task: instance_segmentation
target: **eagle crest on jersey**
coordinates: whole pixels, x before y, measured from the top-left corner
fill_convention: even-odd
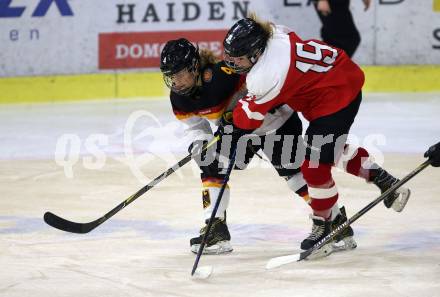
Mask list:
[[[202,78],[204,82],[210,82],[212,79],[212,70],[208,68],[209,69],[205,69],[205,71],[203,73]]]

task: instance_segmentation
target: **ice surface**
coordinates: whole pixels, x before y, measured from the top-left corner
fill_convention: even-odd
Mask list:
[[[231,199],[228,216],[234,251],[228,255],[202,256],[199,266],[213,266],[211,278],[199,282],[191,278],[190,273],[195,257],[189,250],[189,239],[197,234],[203,222],[198,172],[194,164],[190,164],[164,181],[91,233],[83,235],[63,233],[44,224],[42,217],[49,210],[68,219],[83,222],[94,220],[121,202],[184,155],[182,129],[176,122],[166,101],[128,101],[39,105],[3,105],[0,113],[0,297],[118,296],[238,296],[380,296],[439,296],[440,262],[440,169],[428,168],[409,182],[413,194],[405,210],[398,214],[380,204],[358,220],[353,226],[358,247],[355,251],[335,253],[324,259],[294,263],[272,270],[266,270],[265,265],[270,258],[298,252],[300,242],[310,232],[309,210],[303,201],[290,193],[284,181],[271,169],[255,160],[247,170],[233,172],[231,179]],[[386,140],[386,145],[375,145],[384,152],[385,167],[397,176],[402,177],[423,162],[422,152],[431,144],[440,141],[440,98],[437,94],[385,95],[367,95],[352,131],[362,145],[368,135],[381,134]],[[374,187],[336,170],[335,177],[340,193],[340,202],[346,206],[348,215],[352,215],[380,194]],[[70,178],[54,158],[58,138],[66,133],[78,135],[82,151],[73,167]],[[109,144],[97,144],[106,157],[104,164],[97,164],[91,149],[85,142],[92,135],[103,135]],[[133,144],[128,152],[123,143],[130,140],[124,137],[129,117],[135,124],[130,134]],[[132,164],[143,163],[138,170]]]
[[[116,155],[124,153],[124,135],[133,141],[133,152],[138,153],[146,151],[154,153],[186,152],[186,148],[182,145],[186,140],[182,139],[183,133],[182,125],[173,116],[167,99],[163,98],[156,100],[121,100],[109,102],[97,101],[90,103],[41,104],[35,105],[4,105],[0,110],[0,138],[2,145],[0,149],[0,159],[53,158],[57,141],[64,134],[76,134],[81,142],[81,154],[87,154],[84,141],[92,135],[103,134],[108,138],[108,144],[101,147],[107,154]],[[366,94],[351,132],[356,140],[361,144],[375,144],[380,151],[390,152],[413,153],[423,152],[426,147],[440,138],[440,94]]]

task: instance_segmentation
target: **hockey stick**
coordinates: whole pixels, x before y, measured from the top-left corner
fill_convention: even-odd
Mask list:
[[[139,190],[101,217],[91,222],[85,223],[79,223],[67,220],[56,215],[50,212],[46,212],[44,215],[44,220],[48,225],[66,232],[79,233],[83,234],[91,231],[106,221],[142,195],[187,163],[194,157],[206,151],[210,147],[219,141],[220,136],[215,136],[211,141],[202,147],[201,151],[194,155],[191,153],[161,174],[148,184]]]
[[[330,242],[335,236],[339,234],[347,227],[357,220],[363,215],[370,210],[379,203],[387,196],[396,190],[407,182],[424,169],[431,164],[431,160],[427,160],[398,182],[391,187],[377,198],[370,203],[358,212],[345,222],[339,226],[317,243],[314,246],[307,250],[298,254],[287,255],[287,256],[276,257],[269,260],[266,266],[266,269],[270,269],[294,262],[303,260],[310,256],[313,252],[319,249]]]
[[[214,207],[203,237],[197,253],[196,259],[193,265],[191,276],[194,276],[204,248],[206,244],[207,238],[211,229],[213,222],[221,201],[224,192],[232,170],[234,166],[236,153],[236,147],[234,147],[233,150],[224,180]],[[210,272],[209,272],[203,278],[209,277]]]

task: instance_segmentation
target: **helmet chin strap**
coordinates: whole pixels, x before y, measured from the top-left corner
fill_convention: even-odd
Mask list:
[[[165,75],[164,76],[164,80],[167,86],[174,92],[181,95],[185,96],[189,96],[193,95],[202,84],[201,77],[201,71],[199,66],[199,62],[196,62],[196,63],[186,69],[188,72],[193,74],[194,79],[194,83],[192,86],[179,90],[175,89],[175,85],[173,84],[171,79]]]
[[[251,65],[255,65],[256,64],[258,60],[261,55],[261,49],[260,49],[250,57],[249,56],[249,61],[253,64]]]
[[[254,56],[248,58],[248,59],[252,65],[253,66],[248,67],[245,69],[243,69],[243,72],[246,73],[250,71],[254,65],[258,62],[258,58],[259,58],[258,54],[257,54],[253,55]]]

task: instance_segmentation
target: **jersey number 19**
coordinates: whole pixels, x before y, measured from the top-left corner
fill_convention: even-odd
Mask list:
[[[296,55],[301,58],[302,61],[296,61],[295,67],[305,74],[308,70],[321,73],[326,72],[333,68],[333,64],[338,56],[337,50],[329,46],[318,43],[314,41],[310,41],[306,43],[296,43]],[[304,46],[309,45],[306,47]]]

